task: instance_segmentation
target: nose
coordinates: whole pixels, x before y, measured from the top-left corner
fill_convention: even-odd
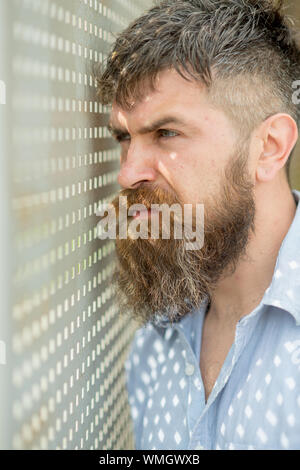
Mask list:
[[[157,175],[154,166],[153,156],[148,153],[150,149],[146,150],[145,147],[140,146],[135,144],[131,141],[131,142],[125,157],[121,161],[121,168],[117,180],[121,187],[125,189],[131,189],[135,188],[139,185],[144,182],[155,182]]]

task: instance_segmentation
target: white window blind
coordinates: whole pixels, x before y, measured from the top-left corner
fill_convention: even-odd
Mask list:
[[[92,73],[93,65],[104,60],[116,33],[151,5],[141,0],[0,0],[0,78],[1,224],[0,247],[1,261],[0,376],[0,448],[12,449],[132,449],[134,444],[123,365],[135,326],[117,311],[110,282],[114,241],[97,239],[97,225],[99,218],[95,215],[99,202],[111,200],[120,188],[116,182],[119,166],[119,152],[106,130],[110,109],[99,104],[96,99],[96,84]]]

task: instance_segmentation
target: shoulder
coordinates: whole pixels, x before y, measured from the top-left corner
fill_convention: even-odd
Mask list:
[[[171,338],[166,329],[157,328],[150,323],[148,323],[136,330],[131,344],[127,358],[125,362],[125,368],[128,375],[131,372],[131,375],[143,374],[144,379],[149,374],[154,380],[155,370],[160,357],[167,349],[167,340]],[[150,383],[150,380],[144,380],[146,386]]]

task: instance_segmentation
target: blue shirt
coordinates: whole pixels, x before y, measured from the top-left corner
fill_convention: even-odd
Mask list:
[[[172,326],[165,316],[144,325],[136,331],[125,366],[127,384],[131,414],[133,420],[136,449],[192,450],[197,449],[300,449],[300,203],[300,191],[293,190],[294,198],[298,205],[295,217],[280,247],[272,280],[259,305],[237,323],[234,341],[206,403],[200,369],[200,352],[203,320],[208,300],[203,301],[199,309],[194,310]]]

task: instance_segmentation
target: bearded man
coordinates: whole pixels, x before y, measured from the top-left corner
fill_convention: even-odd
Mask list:
[[[282,3],[269,0],[161,0],[118,36],[98,80],[99,99],[105,104],[113,104],[108,128],[121,145],[121,163],[118,181],[123,189],[112,203],[118,215],[120,197],[127,197],[127,209],[136,204],[143,204],[145,209],[128,215],[128,221],[148,225],[148,238],[116,237],[116,270],[113,277],[121,310],[142,323],[135,334],[126,363],[127,383],[137,449],[300,449],[300,236],[300,192],[290,188],[289,164],[298,136],[299,112],[295,98],[295,82],[300,76],[300,51],[295,38],[295,32],[282,11]],[[149,233],[155,214],[154,205],[179,205],[184,210],[187,205],[204,206],[204,224],[196,229],[204,232],[204,244],[196,249],[187,249],[187,239],[173,237],[176,219],[170,214],[173,229],[169,238],[162,237],[163,225],[159,218],[160,236],[154,239]],[[196,218],[193,214],[191,229],[195,229]]]

